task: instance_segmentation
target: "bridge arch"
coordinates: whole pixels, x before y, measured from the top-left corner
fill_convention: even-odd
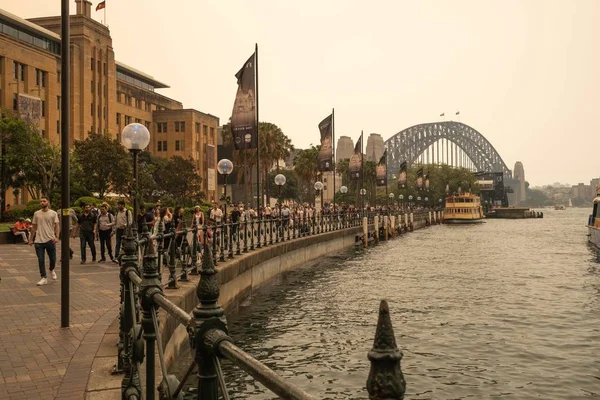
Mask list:
[[[458,156],[458,149],[462,150],[461,157],[468,158],[468,163],[475,171],[496,172],[502,172],[505,178],[512,178],[512,173],[494,147],[483,135],[473,128],[460,122],[449,121],[443,122],[425,123],[406,128],[385,141],[385,146],[388,151],[388,170],[396,171],[405,160],[410,165],[414,164],[426,151],[436,143],[438,144],[432,155],[432,163],[443,161],[444,155],[444,142],[446,146],[446,163],[458,166],[459,162],[447,162],[454,159],[448,155],[454,155],[453,150]],[[442,157],[439,156],[441,143]]]

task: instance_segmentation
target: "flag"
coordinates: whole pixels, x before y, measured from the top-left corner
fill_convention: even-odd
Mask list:
[[[423,168],[420,168],[417,172],[417,186],[419,190],[421,190],[423,186]]]
[[[425,181],[425,190],[428,191],[429,191],[430,185],[429,174],[428,171],[425,175],[424,179]]]
[[[379,161],[379,162],[376,168],[376,185],[379,186],[387,186],[387,149],[386,149],[383,154]]]
[[[398,179],[398,188],[401,189],[405,189],[407,186],[407,162],[405,161],[400,165],[400,169]]]
[[[446,185],[445,191],[447,196],[448,194],[449,196],[450,191],[450,187],[448,182]]]
[[[235,149],[237,150],[254,149],[258,147],[258,125],[256,119],[256,89],[255,74],[256,70],[255,59],[255,55],[253,53],[236,75],[238,87],[232,112],[231,121],[231,131]]]
[[[333,166],[333,127],[332,123],[333,115],[331,114],[319,123],[318,127],[320,131],[321,137],[321,145],[320,150],[318,156],[319,167],[319,171],[323,172],[326,171],[331,171]]]
[[[98,11],[104,9],[106,4],[105,5],[106,1],[101,1],[103,2],[100,2],[97,6],[95,10]]]
[[[460,115],[460,111],[458,111],[454,114],[456,115]]]
[[[362,133],[361,136],[355,145],[354,152],[351,157],[349,163],[349,169],[350,175],[352,179],[358,179],[361,177],[362,163]]]
[[[441,113],[440,116],[441,117],[445,116],[445,113]]]

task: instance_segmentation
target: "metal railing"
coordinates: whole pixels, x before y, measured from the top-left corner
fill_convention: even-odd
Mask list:
[[[152,237],[146,228],[137,238],[130,226],[127,230],[123,242],[123,254],[120,258],[121,303],[120,312],[120,338],[118,346],[118,360],[114,371],[124,373],[121,386],[123,399],[155,399],[157,391],[160,399],[183,399],[185,382],[197,366],[198,382],[194,398],[216,400],[221,395],[223,399],[230,399],[221,368],[220,359],[226,358],[280,397],[288,399],[314,399],[311,395],[291,384],[235,345],[229,336],[223,308],[218,304],[219,290],[216,267],[217,263],[255,249],[307,236],[361,226],[363,214],[333,214],[309,218],[298,219],[286,217],[219,224],[215,226],[197,226],[185,227],[179,232],[164,232],[163,220],[158,222],[157,234]],[[387,304],[382,300],[373,348],[367,355],[372,364],[366,386],[372,399],[403,399],[405,384],[400,365],[402,354],[396,345]],[[158,315],[160,308],[186,327],[195,358],[181,382],[167,371]],[[191,273],[199,273],[200,277],[196,290],[198,301],[191,316],[165,297],[163,290],[177,288],[177,281],[185,281]],[[168,265],[169,273],[168,283],[162,285],[160,268],[163,263]],[[158,354],[159,364],[162,379],[157,386],[155,354]],[[143,390],[141,367],[145,357],[145,388]],[[378,215],[364,215],[371,223]],[[201,262],[200,272],[197,267],[200,254]],[[191,232],[191,244],[188,237]]]

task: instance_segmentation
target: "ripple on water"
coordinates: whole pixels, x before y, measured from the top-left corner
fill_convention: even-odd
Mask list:
[[[424,399],[504,398],[511,399],[549,398],[570,399],[600,398],[600,254],[587,244],[583,226],[589,210],[570,209],[566,211],[544,210],[544,220],[489,220],[484,224],[466,227],[440,226],[418,231],[359,253],[349,252],[326,259],[313,267],[289,273],[275,284],[261,291],[235,313],[228,315],[231,335],[238,345],[294,383],[319,398],[336,399],[367,398],[365,384],[369,366],[366,354],[372,346],[379,299],[388,298],[398,344],[404,352],[402,366],[407,383],[407,398]],[[232,398],[269,399],[277,397],[226,362],[224,368]],[[191,359],[189,355],[175,366],[180,371],[186,368]]]

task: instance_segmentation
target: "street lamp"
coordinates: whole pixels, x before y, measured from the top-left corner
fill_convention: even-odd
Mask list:
[[[442,201],[441,197],[438,201],[440,209],[442,206]]]
[[[403,201],[404,197],[401,193],[398,198],[399,198],[400,204],[400,205],[403,209]]]
[[[429,201],[428,197],[425,197],[424,200],[425,206],[428,206],[428,199]]]
[[[348,188],[345,186],[341,186],[340,191],[342,194],[346,194],[348,192]]]
[[[408,199],[409,201],[409,208],[410,208],[412,203],[413,197],[412,195],[409,195]]]
[[[361,209],[364,211],[365,206],[364,201],[364,197],[366,194],[366,189],[362,188],[359,193],[360,193],[361,197]]]
[[[143,124],[137,123],[131,123],[124,128],[121,135],[121,141],[124,147],[132,154],[133,162],[133,181],[134,185],[133,194],[134,217],[132,222],[134,231],[137,233],[137,217],[139,210],[138,175],[138,153],[145,149],[148,145],[150,140],[150,134],[147,128]]]
[[[316,181],[314,185],[314,189],[320,194],[321,206],[321,210],[323,210],[323,195],[322,191],[324,187],[323,183],[319,181]]]
[[[419,195],[416,200],[417,202],[417,206],[421,205],[420,204],[421,198]]]
[[[388,213],[390,213],[390,201],[393,201],[394,197],[394,193],[389,193],[388,198],[389,196],[388,207]]]
[[[277,174],[274,178],[274,181],[275,183],[278,187],[278,201],[281,203],[281,198],[280,200],[281,194],[281,187],[286,183],[286,179],[285,175],[281,174]],[[280,205],[280,210],[281,208],[281,204]]]
[[[225,202],[224,207],[224,222],[227,223],[227,178],[229,174],[233,172],[233,163],[228,159],[221,159],[217,165],[217,169],[219,173],[224,176],[224,198]]]

